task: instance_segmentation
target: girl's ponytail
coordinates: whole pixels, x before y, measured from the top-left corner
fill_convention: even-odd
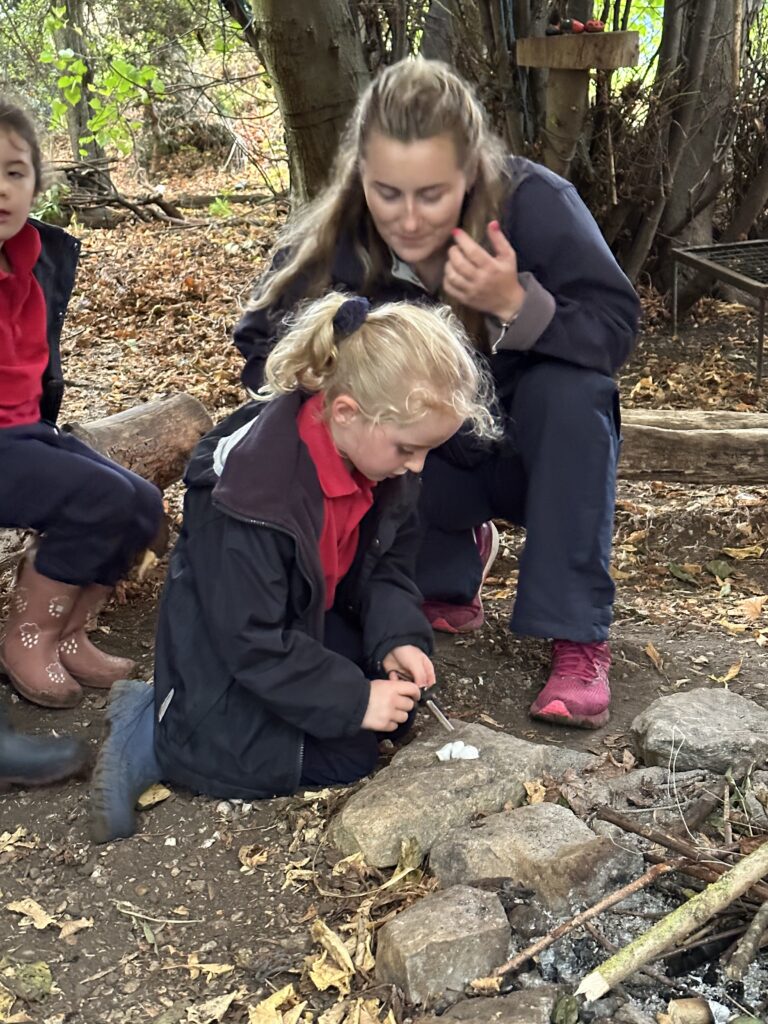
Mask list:
[[[347,298],[339,293],[332,292],[302,309],[290,323],[290,329],[273,350],[266,362],[265,373],[266,384],[261,390],[260,397],[268,399],[278,394],[300,390],[312,393],[325,389],[335,370],[338,358],[338,340],[333,321]]]

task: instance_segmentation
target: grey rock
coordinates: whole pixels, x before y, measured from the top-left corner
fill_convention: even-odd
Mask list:
[[[418,1018],[413,1024],[436,1024],[443,1020],[459,1021],[463,1024],[548,1024],[557,999],[566,991],[560,986],[544,985],[536,989],[516,992],[503,996],[463,1000],[450,1008],[440,1017],[428,1017]]]
[[[498,812],[506,806],[518,806],[526,800],[523,782],[548,774],[559,779],[568,769],[581,770],[598,762],[596,757],[576,751],[531,743],[479,725],[456,722],[457,736],[480,750],[479,760],[438,762],[435,751],[446,742],[446,733],[434,730],[414,741],[395,756],[391,763],[349,799],[331,826],[331,840],[345,856],[361,851],[368,863],[380,868],[397,864],[401,840],[415,838],[424,852],[428,852],[435,841],[449,829],[467,823],[476,815]]]
[[[443,886],[478,883],[501,877],[533,890],[539,903],[555,913],[568,913],[576,906],[594,902],[607,892],[617,888],[643,872],[643,861],[641,855],[616,844],[606,837],[599,837],[567,808],[551,803],[539,803],[492,815],[473,825],[456,828],[447,833],[431,847],[430,868]]]
[[[398,986],[409,1002],[421,1004],[439,999],[455,1000],[460,998],[467,983],[477,977],[486,975],[508,958],[510,928],[503,908],[497,895],[463,886],[458,886],[429,896],[408,908],[379,930],[376,957],[376,978],[381,982]]]
[[[627,1003],[616,1011],[614,1018],[615,1024],[654,1024],[654,1019],[643,1012],[631,1003]]]
[[[691,691],[672,694],[657,699],[633,721],[631,729],[636,751],[646,764],[667,766],[678,771],[700,768],[722,773],[741,761],[763,762],[768,754],[768,712],[752,701],[725,689],[696,689]]]

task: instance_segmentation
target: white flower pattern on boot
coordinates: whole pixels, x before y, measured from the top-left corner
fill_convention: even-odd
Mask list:
[[[41,632],[40,627],[35,623],[23,623],[19,625],[19,636],[23,647],[27,649],[32,649],[39,643]]]
[[[13,610],[18,613],[23,613],[26,609],[28,605],[28,593],[26,588],[22,587],[17,587],[12,596],[12,602]]]
[[[67,655],[74,655],[77,651],[79,646],[75,635],[74,634],[64,639],[60,644],[60,651]]]

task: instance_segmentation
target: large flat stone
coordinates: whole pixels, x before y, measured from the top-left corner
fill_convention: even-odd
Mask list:
[[[768,712],[756,703],[726,689],[697,689],[663,696],[655,701],[633,721],[631,729],[636,751],[646,764],[667,766],[680,771],[702,767],[721,774],[744,759],[760,764],[768,757]]]
[[[492,815],[472,825],[453,829],[432,845],[429,868],[443,885],[475,884],[500,878],[510,879],[514,884],[533,890],[539,903],[555,913],[568,913],[578,906],[594,903],[608,892],[615,890],[643,872],[642,855],[622,848],[607,837],[599,837],[567,808],[551,803],[539,803]]]
[[[455,1000],[460,998],[467,983],[477,977],[486,975],[507,959],[511,931],[503,907],[495,894],[460,885],[428,896],[405,910],[382,927],[378,933],[375,974],[378,981],[399,986],[409,1002],[422,1004],[439,999]]]
[[[446,742],[446,732],[433,730],[415,740],[395,756],[391,763],[349,799],[331,825],[331,839],[345,856],[361,851],[369,864],[379,867],[397,864],[401,840],[415,838],[426,854],[435,841],[449,829],[467,823],[478,814],[488,814],[523,803],[526,797],[523,782],[548,774],[559,779],[570,767],[579,771],[598,762],[596,757],[576,751],[531,743],[482,726],[457,722],[457,737],[480,750],[479,760],[439,762],[434,752]]]
[[[436,1024],[440,1021],[449,1020],[463,1024],[550,1024],[551,1016],[557,1001],[567,991],[562,986],[542,985],[534,989],[519,991],[503,996],[476,998],[464,1000],[451,1007],[440,1017],[423,1017],[415,1019],[414,1024]]]

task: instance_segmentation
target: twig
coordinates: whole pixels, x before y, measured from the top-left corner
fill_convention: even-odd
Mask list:
[[[723,836],[724,842],[727,846],[733,841],[733,835],[730,817],[730,785],[726,783],[723,794]]]
[[[768,872],[768,844],[764,844],[739,862],[701,893],[697,894],[584,978],[575,995],[584,995],[588,1002],[598,999],[656,956],[689,935],[723,908],[730,905]]]
[[[686,992],[689,990],[685,986],[677,984],[663,974],[649,967],[643,967],[640,972],[660,985],[671,989],[677,992]],[[610,953],[616,952],[620,948],[599,931],[594,925],[589,922],[585,922],[584,927],[593,938],[604,948]]]
[[[725,969],[727,977],[734,981],[741,981],[749,965],[757,954],[762,940],[768,928],[768,901],[760,907],[739,943],[730,961]]]
[[[204,919],[194,919],[188,918],[184,919],[178,918],[171,919],[165,918],[157,918],[146,915],[133,909],[129,909],[129,905],[125,905],[125,901],[117,900],[111,900],[115,905],[116,910],[121,913],[141,920],[159,924],[176,924],[187,925],[192,924],[205,923]]]
[[[608,895],[597,903],[557,926],[545,935],[518,953],[495,970],[491,976],[475,979],[470,986],[479,993],[490,995],[500,991],[503,977],[520,969],[527,961],[553,944],[561,937],[633,894],[650,885],[658,878],[672,869],[666,864],[659,864],[654,866],[632,882]]]
[[[695,865],[699,865],[711,874],[706,875],[691,870],[692,877],[701,877],[712,882],[711,872],[721,876],[731,867],[717,856],[718,851],[707,848],[699,848],[678,837],[650,825],[640,824],[629,819],[607,807],[602,807],[596,813],[597,817],[616,825],[626,831],[640,836],[681,855]],[[768,899],[768,885],[757,882],[752,887],[753,893],[763,901]],[[677,864],[674,869],[688,872],[688,867]],[[646,859],[653,860],[652,855],[646,854]]]

